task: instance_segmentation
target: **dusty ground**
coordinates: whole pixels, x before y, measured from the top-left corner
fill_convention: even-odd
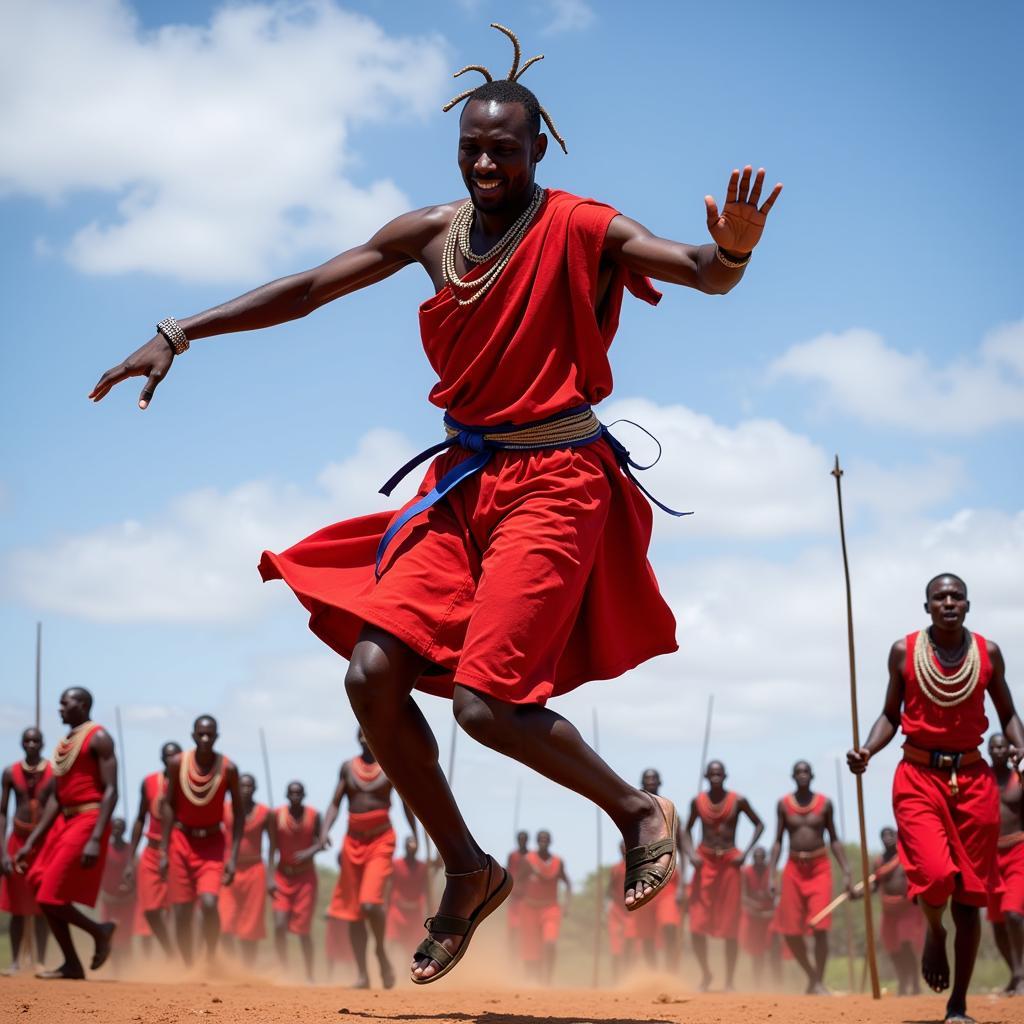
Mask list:
[[[329,986],[300,987],[253,981],[194,981],[186,985],[132,981],[42,982],[25,977],[0,980],[0,1021],[24,1024],[172,1024],[202,1020],[209,1024],[290,1024],[329,1020],[338,1024],[372,1024],[376,1022],[456,1024],[749,1024],[770,1021],[774,1024],[817,1024],[834,1021],[886,1024],[921,1024],[942,1019],[943,1000],[929,995],[906,1000],[885,996],[879,1003],[862,996],[822,998],[791,995],[699,995],[678,990],[507,990],[438,986],[399,989],[389,992],[362,992]],[[980,1024],[1024,1021],[1024,1001],[978,996],[970,1007]]]

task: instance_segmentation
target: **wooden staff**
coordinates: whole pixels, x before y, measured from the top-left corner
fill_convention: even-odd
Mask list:
[[[120,707],[115,705],[115,716],[118,741],[118,763],[121,770],[121,796],[123,807],[123,812],[126,828],[129,822],[129,806],[126,765],[126,748],[124,740]]]
[[[697,792],[699,793],[703,790],[709,747],[712,719],[714,698],[714,694],[709,694],[707,707],[705,728],[702,747],[701,760],[698,777]]]
[[[854,637],[851,590],[842,500],[841,479],[843,474],[837,454],[831,474],[835,477],[846,596],[848,647],[853,749],[860,749],[856,678]],[[875,1000],[881,997],[875,948],[875,939],[873,927],[872,900],[868,897],[864,901],[864,911],[866,934],[866,952],[871,981],[872,995]],[[869,875],[869,859],[867,842],[862,775],[855,775],[861,855],[862,878],[867,879]]]
[[[599,967],[602,932],[603,902],[604,895],[602,882],[603,878],[602,861],[602,812],[599,806],[596,810],[596,852],[597,864],[595,880],[595,920],[593,940],[593,954],[592,987],[597,989],[599,980]],[[593,707],[593,716],[594,751],[599,754],[599,733],[597,708]]]
[[[41,663],[42,641],[42,623],[37,621],[36,644],[35,679],[35,726],[37,730],[40,729],[41,716]]]
[[[820,922],[840,906],[846,903],[851,899],[849,892],[844,891],[837,896],[824,908],[812,917],[808,922],[809,927],[813,928]],[[859,881],[852,887],[855,895],[862,893],[864,889],[864,881]],[[872,885],[877,880],[877,875],[873,873],[868,876],[868,885]]]
[[[849,989],[853,993],[855,982],[853,923],[850,904],[846,903],[844,907],[844,920],[847,944],[848,973]],[[835,762],[836,780],[836,789],[839,819],[839,839],[845,846],[846,824],[840,759],[836,758]]]
[[[275,802],[270,767],[270,763],[268,749],[264,729],[260,726],[259,733],[260,743],[266,781],[268,789],[267,804],[269,807],[273,808]]]

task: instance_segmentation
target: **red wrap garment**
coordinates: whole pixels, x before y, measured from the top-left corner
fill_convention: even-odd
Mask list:
[[[347,659],[365,622],[390,632],[438,667],[418,680],[419,689],[450,697],[456,682],[512,703],[540,703],[590,680],[615,677],[654,656],[676,650],[675,623],[647,560],[653,514],[645,498],[623,473],[606,440],[575,448],[496,452],[489,464],[400,531],[389,547],[378,583],[373,566],[379,540],[398,513],[378,513],[329,526],[280,554],[265,552],[259,567],[264,580],[283,578],[310,613],[310,629]],[[596,314],[601,248],[615,209],[559,191],[551,191],[515,254],[491,290],[477,304],[459,306],[447,285],[420,307],[421,341],[439,379],[429,399],[461,423],[479,426],[528,423],[607,398],[613,387],[607,352],[617,328],[624,288],[653,305],[661,297],[646,278],[617,268]],[[412,504],[468,454],[456,447],[435,458]]]
[[[525,855],[528,868],[524,897],[520,909],[521,957],[524,963],[538,963],[543,957],[543,946],[557,942],[559,936],[562,913],[558,900],[558,885],[563,869],[563,861],[553,854],[546,860],[534,851]]]
[[[809,851],[810,856],[802,856],[792,850],[783,871],[780,896],[770,930],[785,936],[809,935],[813,932],[830,930],[832,917],[830,913],[812,926],[809,922],[828,905],[832,898],[832,872],[828,846],[823,846],[817,851]],[[827,802],[825,795],[818,792],[807,806],[800,806],[790,793],[782,798],[786,813],[794,815],[819,815],[824,813]]]
[[[104,870],[110,831],[109,821],[101,839],[97,861],[88,868],[81,866],[81,857],[100,815],[99,805],[106,790],[100,774],[99,762],[90,750],[93,739],[103,728],[96,723],[86,723],[81,728],[85,730],[85,736],[73,761],[63,774],[55,773],[55,794],[62,811],[47,834],[42,848],[27,876],[40,904],[57,904],[76,903],[91,907],[96,903]],[[70,738],[71,733],[58,745],[54,761],[59,759]]]
[[[165,910],[170,907],[168,880],[160,875],[159,868],[162,830],[161,805],[167,790],[167,778],[164,771],[157,771],[146,776],[143,781],[143,791],[146,803],[145,848],[138,862],[136,876],[136,911],[134,923],[135,934],[144,936],[152,934],[146,914]]]
[[[513,889],[507,901],[506,921],[510,936],[510,941],[518,943],[517,934],[520,923],[520,910],[526,876],[526,854],[516,849],[509,854],[507,865],[507,870],[513,882]],[[519,948],[516,944],[513,948]]]
[[[130,948],[135,914],[136,894],[134,887],[124,885],[124,872],[130,862],[131,846],[125,842],[119,847],[111,842],[108,846],[106,862],[101,882],[99,906],[100,921],[115,923],[114,942],[115,946],[120,949]]]
[[[168,880],[170,901],[174,904],[192,903],[201,895],[217,896],[220,892],[226,853],[226,842],[223,826],[230,762],[224,755],[218,755],[213,771],[219,772],[219,779],[208,802],[202,804],[192,803],[180,783],[176,789],[172,810],[175,824],[170,835]],[[190,834],[189,830],[207,830],[207,835]],[[182,764],[186,764],[186,754],[181,754]]]
[[[408,861],[405,857],[395,858],[388,901],[387,920],[387,938],[413,948],[422,936],[422,923],[427,915],[426,905],[427,893],[427,864],[419,860]]]
[[[716,938],[736,939],[739,933],[741,906],[740,851],[734,847],[727,850],[716,851],[702,843],[698,850],[703,863],[696,868],[690,884],[689,897],[690,929],[693,934],[701,934]],[[719,805],[713,805],[707,793],[703,792],[696,797],[696,809],[705,828],[729,817],[733,813],[740,796],[730,791]]]
[[[255,803],[251,813],[246,816],[237,860],[235,876],[231,885],[219,889],[218,904],[222,932],[244,941],[257,942],[265,937],[266,870],[262,857],[262,838],[269,810],[265,805]],[[225,802],[223,814],[225,841],[232,835],[234,820],[231,804]]]
[[[980,907],[989,904],[991,894],[1000,894],[997,854],[1000,820],[998,788],[991,767],[983,759],[957,771],[959,795],[951,794],[951,774],[904,760],[898,764],[893,781],[893,806],[898,829],[898,852],[908,878],[908,898],[919,898],[936,907],[952,897],[959,903]],[[967,699],[952,708],[934,704],[922,690],[913,665],[917,632],[906,637],[906,659],[903,671],[905,688],[901,727],[907,742],[920,749],[947,752],[968,752],[978,749],[989,724],[984,711],[985,692],[993,675],[985,638],[974,633],[981,665],[978,684]],[[934,668],[947,674],[929,650]]]
[[[770,950],[771,938],[770,928],[774,911],[774,902],[771,892],[771,872],[767,865],[759,872],[753,863],[741,868],[741,882],[745,880],[747,897],[754,907],[744,907],[740,925],[739,938],[741,948],[749,955],[757,957],[765,954]]]
[[[363,918],[362,905],[384,905],[386,885],[392,874],[396,837],[387,808],[362,812],[349,812],[347,832],[339,856],[339,876],[326,914],[330,917],[347,921],[357,921]]]
[[[41,818],[42,806],[39,796],[53,777],[52,766],[49,761],[42,761],[38,771],[27,771],[21,761],[8,767],[15,796],[15,807],[27,806],[28,818],[24,821],[15,815],[11,820],[11,831],[7,839],[6,850],[12,864],[27,838]],[[27,872],[22,874],[12,870],[11,874],[0,877],[0,910],[16,916],[36,916],[41,913],[32,887],[27,880]],[[29,862],[29,868],[34,861],[33,856]]]
[[[297,864],[296,856],[312,847],[315,839],[317,812],[310,806],[303,807],[301,819],[297,821],[290,812],[288,805],[276,809],[276,843],[280,855],[274,879],[275,889],[272,904],[273,912],[288,914],[288,932],[298,935],[310,934],[318,887],[317,875],[312,859]]]

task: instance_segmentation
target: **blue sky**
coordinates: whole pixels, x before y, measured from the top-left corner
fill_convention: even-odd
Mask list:
[[[302,611],[281,587],[262,586],[254,569],[263,546],[282,546],[327,522],[381,506],[374,486],[438,432],[414,314],[431,286],[416,268],[284,328],[200,342],[175,367],[146,414],[136,410],[137,384],[124,385],[97,408],[84,399],[98,375],[148,338],[161,316],[190,314],[274,277],[328,259],[397,211],[459,196],[454,115],[439,108],[460,87],[447,74],[477,60],[503,72],[510,48],[487,22],[512,24],[529,55],[547,54],[526,76],[568,139],[569,157],[553,148],[537,177],[544,184],[598,197],[667,237],[704,242],[703,194],[722,194],[731,167],[750,161],[786,185],[742,285],[723,299],[672,288],[657,311],[628,302],[613,353],[618,404],[658,432],[667,455],[650,477],[656,493],[697,511],[692,520],[657,522],[653,560],[680,622],[681,654],[571,696],[561,708],[588,728],[594,706],[601,716],[603,751],[627,775],[658,763],[670,792],[686,796],[695,784],[705,698],[717,693],[713,750],[766,817],[797,756],[816,762],[825,790],[834,790],[834,760],[848,744],[843,606],[829,461],[836,450],[845,460],[865,727],[880,700],[885,651],[894,637],[921,626],[920,587],[938,569],[958,569],[972,583],[973,625],[1002,642],[1012,679],[1023,656],[1017,571],[1024,549],[1020,463],[1024,393],[1021,215],[1013,172],[1020,162],[1019,5],[995,2],[981,16],[959,4],[729,5],[552,2],[217,4],[81,3],[46,1],[2,14],[3,130],[0,177],[5,455],[0,469],[2,729],[10,748],[31,707],[34,621],[46,625],[45,724],[52,745],[58,689],[79,682],[96,691],[100,719],[123,707],[132,784],[200,710],[221,715],[226,749],[248,768],[257,764],[256,727],[268,729],[278,783],[298,775],[322,804],[355,726],[339,685],[344,667],[306,631]],[[570,870],[586,870],[591,812],[578,800],[462,739],[456,787],[487,844],[507,845],[515,784],[526,787],[532,828],[559,822]],[[871,830],[887,819],[888,759],[868,781]],[[425,699],[447,748],[447,707]]]

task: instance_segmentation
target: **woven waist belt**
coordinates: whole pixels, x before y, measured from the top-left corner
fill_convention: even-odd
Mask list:
[[[277,870],[282,876],[289,878],[293,878],[310,873],[316,873],[312,861],[301,864],[278,863]]]
[[[728,860],[736,857],[740,852],[736,846],[724,848],[716,848],[700,844],[698,850],[702,857],[717,860]]]
[[[198,827],[189,826],[176,821],[173,826],[191,838],[201,839],[223,834],[220,824]]]
[[[919,748],[907,742],[903,747],[903,760],[938,771],[950,771],[949,790],[951,796],[956,797],[959,793],[959,788],[957,774],[960,769],[965,768],[982,761],[982,754],[977,750],[962,752],[946,752]]]
[[[828,855],[828,847],[823,846],[814,850],[808,851],[795,851],[791,850],[789,854],[789,860],[804,863],[818,859]]]
[[[66,819],[71,818],[86,812],[100,809],[101,803],[97,801],[61,807],[61,812]]]
[[[472,426],[460,423],[446,413],[444,417],[447,439],[424,450],[400,468],[380,489],[381,494],[390,495],[395,486],[417,466],[456,445],[473,453],[437,481],[431,491],[404,510],[389,527],[381,539],[376,555],[375,574],[380,579],[380,566],[387,548],[393,538],[409,521],[426,511],[462,482],[483,469],[497,451],[524,451],[582,447],[603,439],[608,442],[622,471],[647,498],[664,511],[677,517],[692,513],[675,511],[653,497],[635,477],[632,471],[650,469],[658,460],[645,466],[633,461],[629,452],[600,421],[589,405],[583,405],[541,420],[526,424],[491,427]]]

